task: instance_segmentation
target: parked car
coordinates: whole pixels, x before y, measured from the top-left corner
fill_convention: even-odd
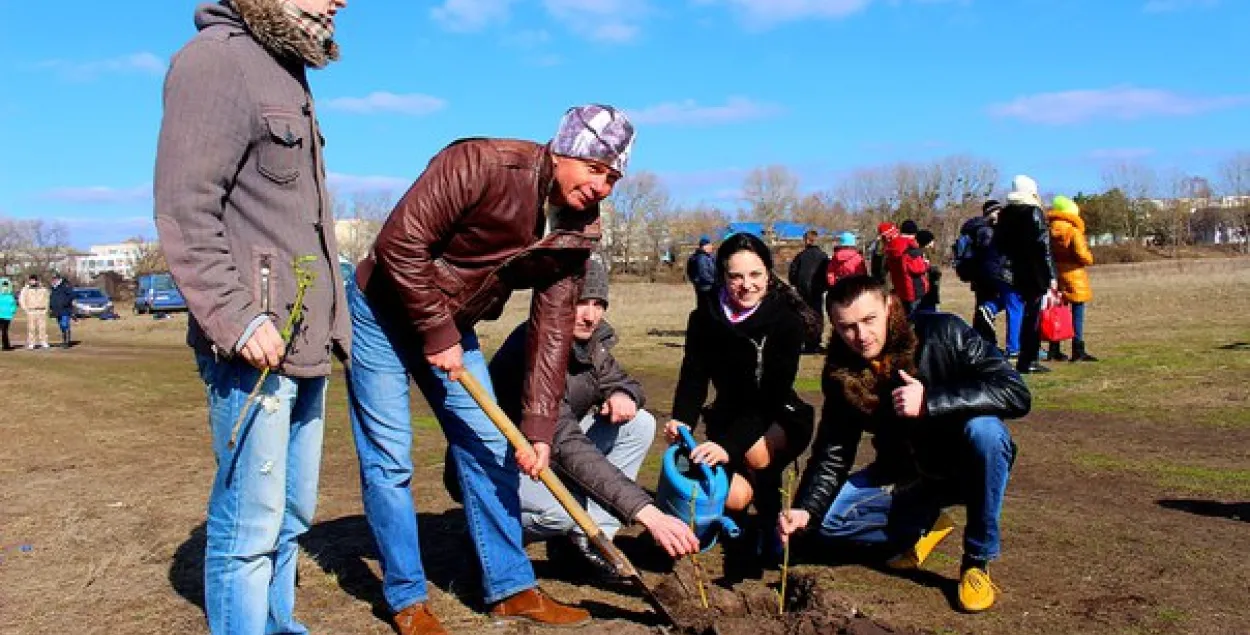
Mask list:
[[[99,317],[112,314],[114,307],[113,303],[107,295],[100,289],[92,287],[75,287],[73,291],[73,314],[75,318],[90,317]]]
[[[134,308],[134,312],[138,314],[153,313],[162,313],[188,310],[185,300],[177,288],[170,274],[163,274],[150,274],[138,277]]]

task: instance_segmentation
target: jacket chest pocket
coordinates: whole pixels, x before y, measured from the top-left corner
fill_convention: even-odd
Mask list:
[[[263,115],[266,136],[259,144],[257,164],[259,171],[273,182],[286,185],[293,182],[299,177],[302,164],[306,155],[311,150],[306,146],[304,128],[304,119],[298,115],[282,113],[268,113]]]

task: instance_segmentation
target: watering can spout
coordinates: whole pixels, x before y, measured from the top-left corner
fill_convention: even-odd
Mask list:
[[[719,522],[724,533],[731,538],[738,538],[741,534],[741,529],[729,516],[721,516]]]

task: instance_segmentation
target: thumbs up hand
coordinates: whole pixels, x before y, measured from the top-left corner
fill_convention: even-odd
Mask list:
[[[900,370],[899,377],[903,381],[903,385],[895,389],[892,394],[895,413],[900,417],[907,418],[918,418],[923,415],[925,406],[925,387],[921,382],[904,371]]]

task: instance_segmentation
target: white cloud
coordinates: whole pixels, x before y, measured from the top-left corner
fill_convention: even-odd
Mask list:
[[[146,203],[152,201],[152,186],[148,184],[129,188],[120,188],[101,186],[56,188],[42,193],[39,198],[50,201],[80,205],[122,205]]]
[[[398,177],[375,175],[354,175],[330,172],[327,176],[327,184],[330,189],[339,194],[372,193],[392,193],[398,195],[407,190],[411,184],[411,180]]]
[[[1188,96],[1164,90],[1118,86],[1106,89],[1065,91],[1023,96],[1009,102],[991,105],[988,112],[995,117],[1019,119],[1031,123],[1054,125],[1074,124],[1097,119],[1134,120],[1150,117],[1173,116],[1188,116],[1250,104],[1250,95],[1203,97]]]
[[[768,26],[784,22],[811,18],[834,19],[844,18],[865,10],[874,0],[693,0],[698,5],[728,5],[748,24],[760,26]]]
[[[1149,0],[1143,7],[1143,11],[1147,13],[1165,13],[1181,11],[1191,9],[1203,9],[1217,7],[1221,0]]]
[[[430,10],[431,17],[445,28],[452,31],[463,32],[479,31],[492,24],[507,22],[510,6],[514,0],[445,0],[443,4]]]
[[[158,76],[164,73],[167,65],[165,60],[152,53],[141,52],[112,58],[80,62],[56,59],[44,61],[37,64],[38,68],[52,70],[67,79],[78,80],[91,80],[105,74],[124,73],[137,73]]]
[[[552,16],[565,24],[576,33],[591,40],[609,43],[624,43],[634,40],[639,32],[638,22],[649,10],[644,0],[543,0],[545,7]]]
[[[397,94],[379,91],[360,98],[346,97],[331,99],[326,102],[326,107],[333,110],[358,114],[399,114],[413,116],[424,116],[444,109],[448,103],[444,99],[421,94]]]
[[[695,100],[688,100],[663,103],[636,110],[630,110],[627,114],[635,124],[665,125],[717,125],[770,117],[779,114],[783,110],[780,106],[756,101],[741,97],[731,97],[722,105],[699,105]]]

